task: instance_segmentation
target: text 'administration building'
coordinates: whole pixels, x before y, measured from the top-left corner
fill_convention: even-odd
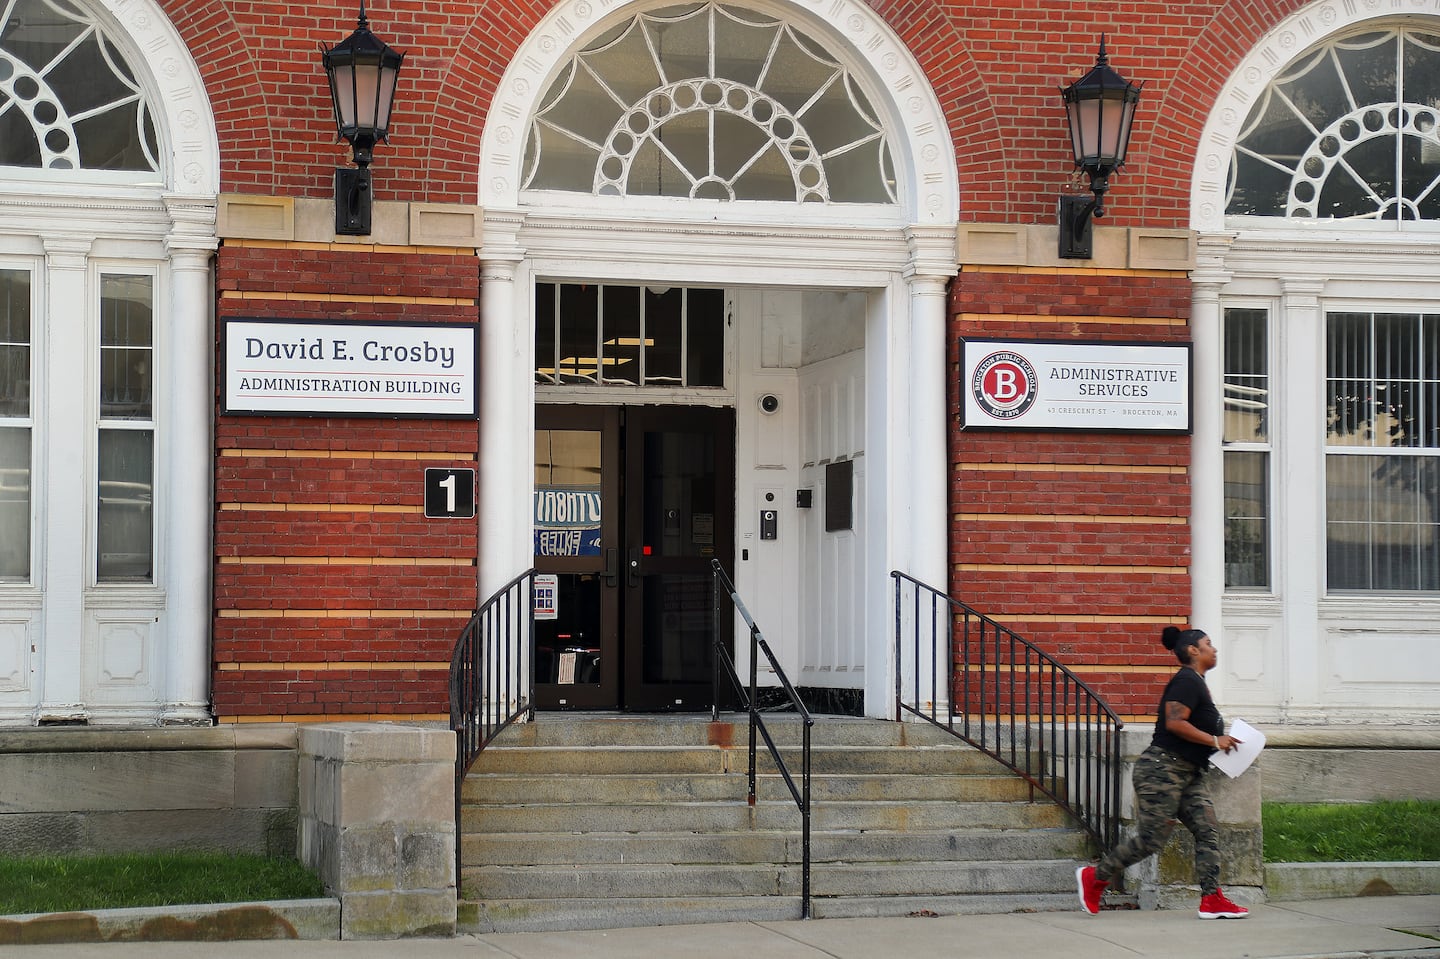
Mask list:
[[[1440,708],[1440,0],[1199,0],[1195,3],[919,0],[564,0],[551,4],[378,1],[366,7],[286,0],[9,0],[0,7],[0,723],[176,724],[446,717],[448,653],[476,603],[531,565],[550,578],[535,672],[540,707],[646,710],[708,708],[709,560],[720,558],[797,684],[875,716],[892,710],[891,569],[940,586],[1041,644],[1133,717],[1151,712],[1157,677],[1174,667],[1156,641],[1164,623],[1195,622],[1221,645],[1218,693],[1228,712],[1261,722],[1423,721]],[[1078,193],[1059,90],[1093,66],[1102,33],[1114,68],[1143,87],[1126,167],[1114,177],[1090,259],[1057,257],[1058,198]],[[336,235],[334,168],[348,166],[319,57],[367,16],[376,35],[404,54],[388,142],[374,148],[372,232]]]

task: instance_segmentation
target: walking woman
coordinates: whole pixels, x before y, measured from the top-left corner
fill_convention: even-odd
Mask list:
[[[1219,885],[1220,862],[1218,821],[1204,780],[1209,758],[1215,750],[1231,751],[1240,741],[1223,734],[1223,722],[1203,678],[1216,665],[1218,653],[1204,631],[1166,626],[1161,639],[1164,646],[1174,652],[1182,667],[1168,682],[1162,694],[1152,742],[1135,763],[1133,778],[1136,806],[1137,831],[1105,856],[1096,866],[1084,866],[1075,871],[1082,908],[1092,916],[1099,912],[1101,899],[1108,884],[1127,867],[1162,850],[1178,819],[1194,836],[1196,877],[1202,893],[1198,914],[1201,919],[1244,919],[1249,911],[1226,898]]]

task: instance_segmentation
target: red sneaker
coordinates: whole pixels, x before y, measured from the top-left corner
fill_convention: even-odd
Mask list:
[[[1249,910],[1230,901],[1224,894],[1222,890],[1217,889],[1215,893],[1203,896],[1198,909],[1198,916],[1202,919],[1243,919],[1249,915]]]
[[[1089,915],[1098,915],[1102,896],[1108,886],[1108,882],[1099,880],[1096,876],[1096,869],[1092,866],[1083,866],[1076,869],[1077,890],[1082,907]]]

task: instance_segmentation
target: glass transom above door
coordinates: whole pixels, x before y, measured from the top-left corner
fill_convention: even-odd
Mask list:
[[[740,7],[711,2],[668,7],[636,15],[613,26],[571,57],[547,89],[526,136],[523,188],[587,193],[599,196],[653,196],[725,201],[896,204],[894,158],[880,117],[850,71],[812,37],[779,18]]]
[[[688,387],[717,388],[724,386],[725,306],[723,290],[695,288],[538,282],[535,287],[535,381],[540,385]]]

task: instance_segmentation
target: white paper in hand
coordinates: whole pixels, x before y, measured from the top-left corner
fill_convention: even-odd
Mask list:
[[[1266,738],[1263,732],[1238,719],[1232,722],[1229,735],[1240,742],[1230,752],[1216,751],[1210,756],[1210,762],[1232,778],[1239,777],[1253,762],[1265,745]]]

